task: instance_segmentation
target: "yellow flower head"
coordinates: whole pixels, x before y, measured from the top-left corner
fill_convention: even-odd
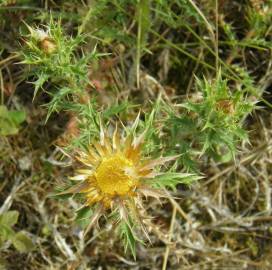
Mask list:
[[[141,150],[145,133],[138,137],[128,136],[122,139],[116,128],[111,139],[104,131],[101,127],[100,137],[100,141],[90,146],[87,151],[82,151],[78,153],[77,160],[81,162],[84,167],[76,171],[78,173],[70,179],[81,182],[62,193],[79,193],[84,194],[85,200],[85,206],[91,207],[96,206],[90,221],[90,226],[94,224],[104,212],[111,209],[119,213],[119,221],[123,220],[128,224],[131,217],[138,223],[140,223],[140,227],[144,230],[142,215],[145,212],[143,207],[141,197],[151,196],[157,198],[165,196],[162,191],[152,187],[148,180],[159,175],[153,168],[177,157],[168,157],[152,160],[142,157]]]

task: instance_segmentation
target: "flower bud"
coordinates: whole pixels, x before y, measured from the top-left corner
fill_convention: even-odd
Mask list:
[[[56,44],[52,38],[46,37],[40,41],[39,44],[41,50],[47,54],[51,54],[55,52],[57,47]]]
[[[30,27],[28,27],[30,31],[31,35],[37,42],[39,47],[43,52],[47,54],[51,54],[55,52],[57,48],[56,42],[54,40],[49,34],[49,30],[47,31],[42,30],[44,29],[34,29]]]
[[[235,110],[234,106],[233,101],[225,99],[223,100],[221,100],[217,101],[216,105],[216,109],[223,112],[223,113],[228,114],[232,114],[230,115],[234,114]]]

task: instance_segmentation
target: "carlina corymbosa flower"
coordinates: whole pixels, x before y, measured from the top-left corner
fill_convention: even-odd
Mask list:
[[[77,160],[82,164],[83,168],[78,169],[76,175],[70,178],[74,181],[80,182],[59,194],[81,194],[84,199],[84,204],[83,209],[92,209],[87,230],[93,225],[98,223],[99,218],[104,215],[114,220],[115,225],[122,224],[121,228],[125,228],[125,233],[127,232],[132,236],[134,232],[134,228],[141,229],[148,239],[148,234],[146,228],[146,222],[148,219],[142,199],[149,196],[157,198],[169,196],[165,189],[154,185],[154,179],[160,179],[164,174],[157,171],[158,166],[170,161],[175,160],[178,156],[162,157],[154,160],[142,157],[141,148],[143,145],[146,132],[144,132],[138,137],[130,135],[122,138],[118,132],[117,126],[110,139],[101,125],[100,130],[100,141],[89,146],[88,150],[78,152]],[[136,127],[139,120],[139,117],[132,126]]]

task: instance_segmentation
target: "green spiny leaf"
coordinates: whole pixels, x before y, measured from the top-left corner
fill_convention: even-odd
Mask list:
[[[123,221],[121,221],[119,226],[120,234],[121,237],[124,243],[125,251],[126,253],[128,249],[129,249],[133,256],[136,261],[136,243],[137,239],[130,225]]]
[[[203,177],[188,173],[181,173],[169,172],[157,177],[152,181],[155,186],[159,188],[161,188],[166,187],[175,190],[177,185],[180,184],[184,184],[189,185],[193,183],[193,182],[202,178],[204,178]]]

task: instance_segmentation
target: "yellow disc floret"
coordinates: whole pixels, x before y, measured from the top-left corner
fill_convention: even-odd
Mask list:
[[[109,157],[103,159],[97,169],[96,168],[95,176],[97,183],[97,185],[100,189],[102,193],[110,195],[126,195],[137,185],[138,181],[133,162],[126,158],[121,154],[116,154]]]

